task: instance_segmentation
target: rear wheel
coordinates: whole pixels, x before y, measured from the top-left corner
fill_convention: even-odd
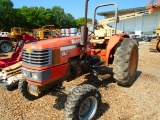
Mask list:
[[[5,40],[1,40],[0,43],[0,52],[5,52],[3,53],[11,52],[13,48],[11,41]]]
[[[65,105],[65,112],[64,119],[69,120],[67,119],[74,120],[94,120],[96,112],[98,108],[100,103],[101,103],[101,97],[100,93],[94,86],[85,84],[80,86],[79,86],[75,88],[72,92],[70,96],[68,96],[67,101]]]
[[[127,40],[123,40],[120,45],[117,49],[114,56],[114,60],[113,65],[114,65],[113,70],[114,74],[114,78],[117,82],[118,84],[123,85],[132,85],[135,79],[138,63],[138,45],[136,41],[131,39],[125,39]]]

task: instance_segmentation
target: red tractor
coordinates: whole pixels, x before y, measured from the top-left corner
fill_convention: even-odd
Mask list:
[[[24,46],[22,56],[22,66],[21,70],[23,75],[23,79],[19,81],[19,85],[18,87],[21,94],[27,99],[32,100],[41,95],[46,89],[53,88],[59,92],[62,87],[62,82],[66,80],[70,81],[85,73],[91,72],[91,75],[97,76],[98,80],[106,79],[106,74],[101,75],[99,71],[103,67],[113,67],[113,76],[117,83],[121,85],[132,85],[135,80],[138,62],[138,46],[136,41],[130,38],[125,34],[116,34],[116,30],[118,14],[118,8],[116,3],[109,3],[100,5],[95,8],[93,23],[94,23],[97,8],[104,6],[115,5],[115,34],[108,40],[102,41],[104,42],[100,44],[92,39],[93,43],[91,43],[88,34],[87,22],[88,0],[86,0],[85,9],[85,24],[81,28],[81,36],[72,36],[68,37],[56,38],[49,40],[43,41],[39,41],[35,43],[28,44]],[[101,97],[100,93],[97,88],[92,85],[87,84],[83,84],[72,88],[69,92],[65,106],[65,112],[64,119],[83,120],[87,120],[94,119],[97,110],[101,101]],[[94,35],[94,28],[91,34]]]

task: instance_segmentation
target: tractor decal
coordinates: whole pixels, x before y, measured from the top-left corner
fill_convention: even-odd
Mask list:
[[[69,46],[65,46],[60,48],[60,51],[63,51],[73,49],[79,47],[76,45],[71,45]]]
[[[80,42],[80,39],[74,39],[76,40],[71,40],[72,44],[76,44]]]

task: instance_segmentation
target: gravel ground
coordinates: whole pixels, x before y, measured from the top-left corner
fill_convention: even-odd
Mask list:
[[[112,77],[102,82],[102,84],[96,83],[97,88],[98,88],[102,95],[102,104],[98,113],[97,119],[100,120],[160,120],[160,63],[160,53],[152,52],[149,51],[149,43],[140,43],[139,50],[139,64],[137,74],[137,78],[134,84],[130,87],[126,87],[118,86],[112,78]],[[40,98],[33,101],[29,101],[22,97],[18,90],[16,89],[12,91],[8,91],[3,88],[0,88],[0,120],[63,120],[64,104],[66,97],[64,94],[57,94],[57,96],[52,93],[47,94]],[[66,82],[62,83],[68,88],[79,84],[86,83],[86,75],[84,75],[71,82]]]

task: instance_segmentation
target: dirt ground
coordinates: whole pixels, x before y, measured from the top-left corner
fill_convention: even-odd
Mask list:
[[[102,84],[96,83],[96,86],[101,93],[102,97],[102,104],[97,114],[97,119],[100,120],[160,120],[160,53],[152,52],[149,51],[149,43],[140,43],[139,48],[139,62],[137,74],[137,78],[134,84],[130,87],[126,87],[118,86],[112,77],[102,82]],[[52,92],[48,94],[43,96],[40,98],[33,101],[29,101],[22,97],[22,96],[17,89],[12,91],[8,91],[3,88],[0,88],[0,120],[63,120],[64,104],[66,99],[66,95],[62,94],[57,94],[57,96]],[[84,75],[71,82],[65,82],[63,83],[66,88],[69,88],[75,85],[87,82],[85,75]]]

